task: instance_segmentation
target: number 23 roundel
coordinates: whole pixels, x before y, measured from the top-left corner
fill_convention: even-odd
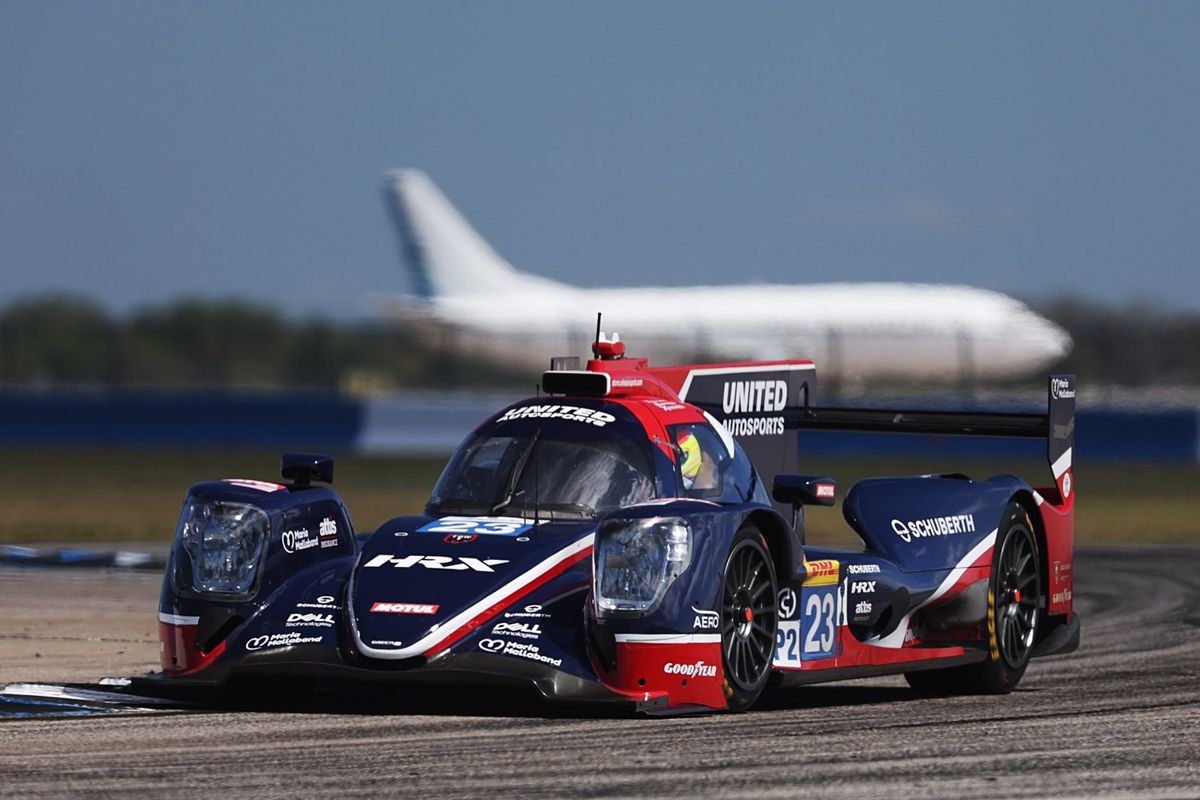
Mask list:
[[[798,610],[799,620],[780,620],[776,640],[775,666],[799,667],[802,661],[832,658],[836,652],[837,614],[837,594],[840,586],[836,585],[809,587],[802,590]]]
[[[442,533],[472,535],[491,535],[515,537],[524,534],[534,526],[523,518],[501,517],[446,516],[429,523],[417,530],[421,533]]]

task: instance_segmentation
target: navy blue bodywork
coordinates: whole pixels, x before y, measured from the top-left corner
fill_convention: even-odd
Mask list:
[[[504,418],[518,404],[495,415],[477,430],[538,441],[537,436],[627,437],[646,452],[655,498],[593,516],[545,513],[532,498],[513,518],[484,507],[473,513],[449,513],[432,503],[425,514],[393,518],[368,535],[357,537],[340,497],[327,487],[215,480],[192,486],[184,502],[223,501],[261,508],[270,530],[253,585],[243,596],[223,596],[190,589],[188,554],[176,538],[159,603],[164,673],[151,680],[185,686],[222,686],[238,676],[279,675],[322,681],[532,684],[548,698],[640,703],[637,688],[612,686],[619,642],[671,637],[700,641],[717,628],[728,554],[739,532],[750,526],[764,536],[780,591],[805,600],[811,563],[834,563],[838,621],[860,643],[898,649],[911,621],[932,632],[977,628],[984,612],[974,588],[944,607],[924,608],[995,536],[1006,508],[1013,500],[1030,501],[1035,492],[1022,480],[1008,475],[977,482],[956,475],[865,479],[852,487],[844,502],[845,519],[865,544],[861,552],[803,546],[803,514],[797,530],[768,500],[741,446],[729,446],[750,483],[717,501],[680,497],[679,469],[626,409],[609,401],[590,399],[556,407],[610,415],[605,428],[577,412],[547,411],[544,418]],[[594,539],[606,520],[684,519],[691,533],[690,565],[675,578],[656,607],[645,613],[599,611],[594,592]],[[986,644],[964,638],[958,664],[985,658]],[[808,671],[808,680],[830,680],[862,673],[839,668]],[[780,624],[801,619],[803,608],[779,612]],[[831,659],[847,649],[843,642],[827,655]]]

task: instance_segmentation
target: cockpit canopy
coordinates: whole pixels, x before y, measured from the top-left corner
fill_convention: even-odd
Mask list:
[[[643,428],[625,409],[607,402],[586,405],[547,404],[515,406],[479,428],[457,451],[435,487],[428,509],[429,513],[520,516],[550,519],[593,519],[625,506],[652,500],[660,495],[654,456]]]
[[[687,497],[723,503],[770,502],[746,454],[731,436],[707,423],[669,426],[667,442],[653,440],[641,423],[622,403],[590,399],[520,404],[510,408],[484,424],[458,449],[437,483],[426,510],[431,514],[460,514],[570,520],[596,519],[620,508],[660,498]],[[665,455],[663,447],[673,450],[674,460]]]

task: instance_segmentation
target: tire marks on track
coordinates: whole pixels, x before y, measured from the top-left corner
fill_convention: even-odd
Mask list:
[[[209,791],[228,797],[337,797],[364,794],[410,797],[697,797],[748,798],[848,796],[930,800],[975,796],[1194,797],[1200,792],[1200,630],[1194,623],[1200,590],[1200,548],[1107,547],[1081,550],[1076,563],[1076,605],[1083,617],[1082,647],[1071,655],[1034,662],[1017,691],[1005,697],[918,698],[898,677],[783,689],[751,714],[652,719],[558,715],[512,698],[484,711],[467,701],[420,702],[409,712],[393,703],[339,708],[338,701],[297,696],[286,706],[304,711],[215,712],[197,715],[19,721],[0,725],[0,792],[29,797],[101,796],[120,797],[175,790],[202,774]]]

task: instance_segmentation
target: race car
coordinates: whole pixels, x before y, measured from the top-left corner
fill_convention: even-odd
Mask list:
[[[141,689],[227,687],[244,678],[286,678],[316,685],[528,686],[554,701],[617,703],[648,714],[750,709],[770,682],[819,682],[900,672],[917,690],[1000,693],[1014,689],[1032,658],[1071,651],[1079,641],[1079,619],[1072,609],[1074,377],[1051,376],[1047,414],[960,413],[825,408],[815,405],[815,366],[806,360],[654,367],[600,334],[583,369],[578,359],[554,358],[537,396],[510,405],[484,420],[451,457],[421,515],[396,517],[368,535],[356,536],[348,511],[332,489],[332,458],[291,453],[282,460],[283,482],[241,479],[201,482],[188,489],[166,569],[159,608],[162,672],[136,682]],[[831,476],[797,474],[805,428],[1045,438],[1054,482],[1038,489],[1010,474],[977,481],[959,473],[875,478],[858,481],[844,496],[844,518],[863,546],[853,551],[806,545],[805,507],[834,505],[838,486]]]

